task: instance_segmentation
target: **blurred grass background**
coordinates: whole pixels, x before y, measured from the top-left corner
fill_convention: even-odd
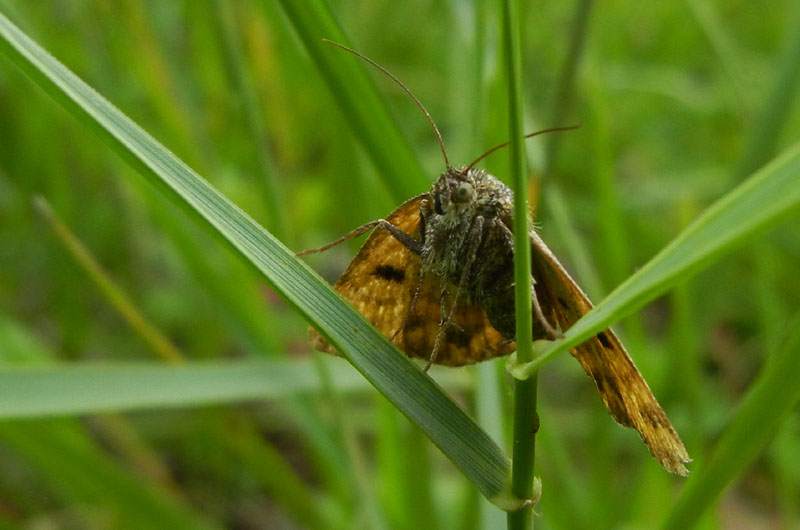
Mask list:
[[[580,130],[529,145],[538,224],[545,239],[594,298],[599,299],[667,243],[710,203],[800,136],[796,99],[800,12],[793,1],[765,2],[531,3],[523,9],[524,83],[529,129],[583,122]],[[332,399],[323,379],[317,390],[296,398],[229,408],[213,407],[51,420],[0,421],[0,528],[140,528],[144,527],[311,528],[493,528],[504,519],[392,408],[367,385]],[[308,359],[304,323],[242,265],[141,180],[118,178],[131,169],[3,59],[0,63],[0,361],[7,363],[101,360],[199,359],[288,356]],[[294,250],[317,246],[389,211],[426,185],[412,167],[405,182],[387,181],[365,153],[278,2],[31,2],[0,0],[0,10]],[[709,268],[619,325],[628,348],[699,464],[764,362],[785,337],[800,300],[798,230],[792,221]],[[498,78],[497,7],[489,2],[412,2],[390,3],[330,1],[331,10],[352,44],[404,80],[438,121],[452,161],[467,163],[506,137]],[[614,425],[577,363],[563,355],[540,376],[541,429],[536,468],[545,486],[537,522],[540,528],[654,527],[668,512],[683,483],[657,467],[635,435]],[[760,456],[699,525],[707,528],[798,527],[800,523],[800,424],[795,412]],[[33,206],[41,195],[151,327],[171,344],[160,347],[120,311],[60,243],[51,221]],[[470,383],[456,394],[505,445],[509,398],[500,363],[466,370]],[[426,121],[396,86],[373,75],[430,181],[442,170],[441,154]],[[355,242],[308,260],[333,282],[359,244]],[[506,157],[493,156],[485,165],[502,179]],[[580,52],[573,77],[563,74],[575,42]]]

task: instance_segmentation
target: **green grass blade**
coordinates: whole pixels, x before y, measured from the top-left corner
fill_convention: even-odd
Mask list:
[[[745,89],[746,84],[743,74],[745,70],[742,66],[743,62],[740,51],[731,35],[731,30],[724,25],[719,14],[719,9],[711,3],[706,1],[687,2],[686,5],[694,16],[698,24],[705,34],[711,48],[715,53],[726,75],[728,88],[739,110],[747,110],[750,106],[751,102]]]
[[[543,355],[528,365],[514,367],[515,373],[522,376],[532,373],[544,363],[584,341],[658,296],[681,280],[689,277],[747,240],[797,214],[800,206],[800,143],[798,143],[711,206],[692,224],[652,259],[613,291],[610,295],[566,332],[564,339],[554,342]]]
[[[680,497],[664,523],[663,528],[668,529],[691,528],[703,513],[735,478],[744,472],[773,436],[778,427],[789,417],[800,399],[800,380],[797,376],[800,371],[800,318],[794,318],[787,327],[790,331],[789,337],[767,362],[761,373],[742,401],[739,408],[720,438],[707,463],[690,478]]]
[[[267,149],[268,137],[263,123],[260,117],[263,113],[254,83],[246,64],[240,35],[236,31],[238,25],[236,5],[232,3],[216,0],[213,5],[218,21],[218,30],[224,43],[223,50],[237,95],[242,104],[241,114],[252,141],[254,154],[258,162],[257,170],[260,174],[268,220],[267,227],[280,238],[288,237],[287,213],[284,207],[284,193],[279,181],[275,176],[271,157]]]
[[[566,122],[566,118],[569,113],[574,102],[575,79],[585,48],[591,12],[594,3],[590,0],[582,0],[576,4],[575,17],[569,33],[569,44],[566,58],[559,74],[558,80],[555,86],[555,98],[549,116],[550,128]],[[556,160],[559,146],[564,135],[554,134],[545,137],[545,164],[543,174],[550,177]]]
[[[430,182],[390,114],[374,83],[365,71],[367,67],[358,59],[324,42],[322,38],[348,45],[347,38],[324,0],[310,0],[299,2],[292,0],[281,0],[281,4],[340,107],[352,130],[358,137],[396,199],[400,201],[417,194],[429,187]]]
[[[103,294],[109,303],[150,348],[155,355],[166,361],[179,362],[183,359],[183,355],[173,343],[154,325],[139,310],[126,293],[122,290],[97,261],[90,251],[70,230],[58,216],[43,196],[36,196],[34,200],[34,206],[50,225],[58,240],[71,256]]]
[[[66,479],[60,478],[82,468],[95,469],[95,462],[105,460],[104,452],[110,449],[116,460],[130,462],[138,469],[132,483],[139,484],[143,491],[134,495],[125,492],[122,501],[115,498],[116,489],[130,487],[124,484],[132,473],[121,468],[119,473],[109,470],[110,480],[123,483],[94,493],[77,488],[68,490],[72,500],[112,507],[117,511],[129,510],[125,517],[136,528],[153,526],[153,520],[166,517],[162,511],[170,505],[167,498],[152,506],[141,498],[151,487],[138,476],[142,472],[159,485],[169,484],[167,471],[154,472],[151,466],[142,466],[142,452],[151,460],[160,461],[156,454],[140,444],[132,426],[123,417],[108,413],[91,419],[92,431],[101,431],[104,439],[112,438],[111,448],[93,447],[97,455],[86,458],[81,454],[71,454],[72,461],[62,466],[56,459],[42,459],[37,456],[42,452],[63,457],[64,438],[82,440],[86,426],[70,421],[50,421],[42,417],[81,414],[107,408],[104,403],[121,408],[137,409],[156,402],[158,408],[170,407],[176,391],[200,397],[195,403],[215,394],[224,401],[226,392],[218,393],[235,375],[228,364],[218,363],[220,380],[215,379],[213,365],[201,363],[199,372],[191,364],[188,372],[161,372],[159,364],[82,364],[68,365],[40,363],[54,357],[53,353],[25,328],[0,314],[0,360],[7,366],[0,368],[0,380],[9,381],[20,375],[22,383],[3,384],[2,399],[8,407],[0,413],[0,438],[11,444],[17,441],[16,452],[54,482],[47,487],[58,493]],[[220,459],[245,465],[270,495],[290,514],[311,529],[332,528],[331,516],[322,508],[315,490],[307,486],[276,448],[264,441],[263,436],[236,411],[216,409],[201,415],[208,424],[208,433],[202,440]],[[313,392],[315,384],[305,360],[290,368],[285,361],[269,374],[281,373],[299,384],[296,390]],[[366,388],[366,382],[340,362],[339,377],[345,386]],[[265,387],[263,380],[244,382],[252,390]],[[269,385],[269,392],[278,390],[274,397],[283,397],[281,385]],[[190,520],[182,526],[193,528],[197,524]],[[42,440],[29,441],[43,431]],[[13,419],[38,420],[14,423]],[[116,387],[112,393],[108,391],[108,384]],[[142,509],[153,513],[140,515]]]
[[[117,518],[119,529],[148,528],[164,524],[172,528],[216,528],[177,496],[163,489],[164,483],[149,474],[150,481],[143,480],[141,475],[132,472],[122,461],[131,462],[127,453],[118,446],[114,458],[110,457],[95,439],[98,430],[108,433],[121,427],[123,420],[108,415],[94,419],[94,430],[72,419],[39,421],[7,421],[11,416],[0,421],[0,445],[4,461],[13,462],[16,458],[8,458],[8,451],[26,462],[49,493],[66,505],[80,504],[85,507],[81,514],[89,520],[94,516]],[[24,328],[0,314],[0,360],[7,366],[39,365],[53,357],[52,351]],[[48,386],[40,386],[34,391],[37,395],[49,393]],[[12,388],[13,395],[18,395],[22,390]]]
[[[507,446],[504,442],[505,434],[503,427],[503,419],[504,415],[503,400],[505,389],[501,376],[507,374],[498,372],[502,367],[495,363],[482,363],[476,367],[475,399],[476,415],[479,422],[495,440],[500,441],[502,445]],[[480,522],[478,528],[482,530],[501,528],[505,523],[505,514],[482,500],[479,507],[479,514]]]
[[[798,88],[800,81],[800,32],[796,31],[797,25],[800,21],[800,5],[797,5],[790,23],[786,25],[786,47],[775,69],[775,78],[769,94],[764,100],[763,107],[751,126],[746,148],[734,174],[737,179],[744,177],[767,161],[775,151],[775,147],[781,136],[780,132],[791,118],[791,106],[797,100]]]
[[[149,408],[167,408],[238,402],[259,399],[282,399],[294,394],[313,391],[319,389],[319,380],[308,360],[299,361],[277,360],[254,360],[233,362],[210,361],[170,365],[143,362],[50,364],[36,367],[21,366],[0,368],[0,418],[27,418],[58,415],[69,415]],[[358,376],[344,363],[335,363],[330,366],[336,386],[341,390],[363,389],[364,385]]]
[[[24,34],[6,18],[0,14],[0,50],[50,95],[91,128],[133,167],[222,239],[261,274],[269,285],[310,322],[377,388],[425,432],[431,439],[484,494],[499,503],[505,503],[508,464],[500,449],[452,400],[436,383],[425,375],[373,328],[310,269],[294,257],[291,252],[182,162]]]

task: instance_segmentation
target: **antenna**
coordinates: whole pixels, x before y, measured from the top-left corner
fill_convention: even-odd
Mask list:
[[[567,131],[576,129],[582,127],[581,123],[571,126],[559,127],[551,128],[528,134],[523,137],[525,139],[546,133]],[[511,142],[506,142],[492,148],[481,155],[470,164],[466,169],[472,169],[475,165],[478,162],[496,151],[509,145]]]
[[[322,39],[324,42],[344,50],[352,54],[368,63],[380,71],[391,79],[403,89],[414,102],[427,118],[434,131],[441,149],[447,169],[451,167],[449,161],[440,132],[431,116],[427,110],[408,88],[394,75],[385,68],[371,59],[352,49],[340,44],[327,39]]]

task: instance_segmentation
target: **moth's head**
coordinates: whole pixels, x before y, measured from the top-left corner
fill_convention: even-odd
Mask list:
[[[472,208],[476,199],[476,178],[478,170],[463,168],[449,168],[437,180],[431,191],[434,212],[439,215],[444,215],[449,212]]]

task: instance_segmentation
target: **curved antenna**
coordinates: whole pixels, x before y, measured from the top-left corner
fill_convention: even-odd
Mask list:
[[[408,88],[394,75],[385,68],[371,59],[354,50],[343,45],[323,38],[324,42],[344,50],[352,54],[368,63],[380,71],[391,79],[402,88],[424,114],[428,120],[434,131],[441,149],[447,169],[451,167],[449,161],[440,132],[431,116],[427,110]]]
[[[582,123],[571,126],[559,127],[551,128],[528,134],[523,137],[525,139],[539,135],[552,132],[559,132],[573,130],[581,127]],[[477,162],[478,162],[496,151],[509,145],[510,141],[496,146],[481,155],[470,164],[467,167],[468,170],[473,168]]]

